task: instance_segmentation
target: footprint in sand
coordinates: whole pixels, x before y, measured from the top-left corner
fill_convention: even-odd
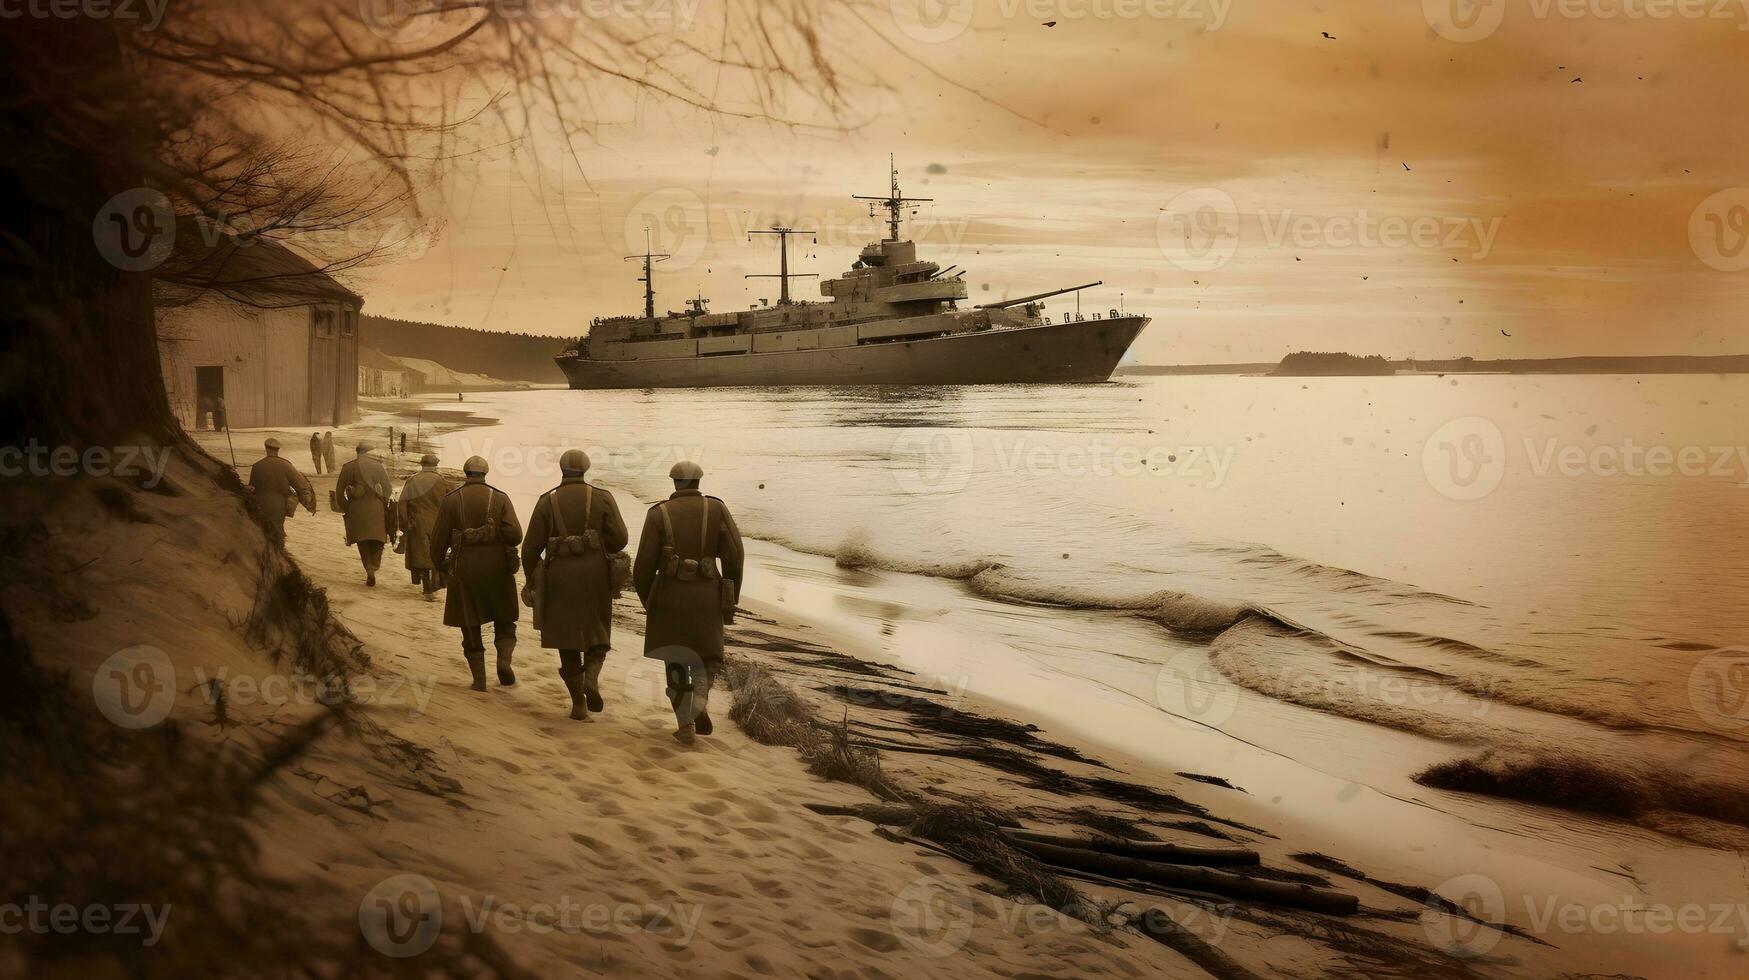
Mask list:
[[[889,953],[897,951],[901,946],[898,940],[892,933],[869,929],[856,928],[849,930],[849,937],[858,944],[875,951],[883,953]]]

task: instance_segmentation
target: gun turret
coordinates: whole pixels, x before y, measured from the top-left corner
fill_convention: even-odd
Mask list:
[[[1096,281],[1087,284],[1048,291],[1037,294],[991,303],[977,305],[975,309],[1002,309],[1035,301],[1096,286],[1102,285],[1102,281]]]

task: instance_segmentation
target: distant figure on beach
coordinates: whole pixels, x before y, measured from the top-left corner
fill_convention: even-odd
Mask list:
[[[321,475],[324,471],[323,467],[324,459],[322,442],[320,433],[314,432],[310,436],[309,444],[314,470],[317,475]]]
[[[315,510],[315,498],[310,481],[288,460],[279,455],[281,446],[276,438],[268,438],[264,444],[266,455],[252,465],[249,479],[254,507],[266,529],[267,537],[276,545],[284,546],[284,523],[297,502],[301,502],[313,514]]]
[[[336,495],[344,516],[346,545],[357,545],[361,562],[366,572],[366,585],[372,587],[376,584],[375,573],[380,566],[384,543],[390,536],[390,519],[389,507],[392,491],[389,475],[382,464],[368,455],[372,448],[369,442],[359,442],[355,457],[341,468],[336,480]]]
[[[521,557],[526,580],[525,599],[534,611],[535,626],[540,630],[542,648],[559,650],[561,676],[572,700],[571,719],[588,720],[588,713],[605,709],[598,682],[610,644],[613,597],[613,554],[624,550],[629,536],[612,493],[585,482],[590,460],[583,451],[572,449],[560,457],[561,483],[536,501],[522,546]]]
[[[464,400],[463,393],[458,390],[457,395],[458,402],[463,402]]]
[[[403,537],[404,561],[414,584],[422,586],[425,597],[432,601],[437,591],[445,586],[441,569],[433,563],[431,544],[432,534],[443,498],[452,488],[450,482],[437,471],[438,457],[426,453],[420,461],[421,469],[406,478],[396,506],[398,527]]]
[[[331,431],[325,431],[322,437],[322,451],[328,472],[332,474],[336,468],[333,435]]]
[[[489,467],[484,459],[474,455],[463,464],[466,483],[443,498],[430,540],[433,566],[445,571],[448,591],[443,622],[461,629],[463,650],[473,676],[472,690],[485,691],[483,623],[494,624],[498,677],[502,686],[515,684],[511,658],[516,644],[516,622],[519,611],[515,580],[516,550],[523,533],[509,497],[484,482]]]
[[[695,734],[710,735],[714,726],[708,714],[708,693],[723,661],[723,624],[731,619],[743,578],[744,552],[739,532],[724,502],[699,492],[704,470],[692,461],[681,461],[669,471],[676,490],[669,499],[648,510],[633,571],[633,582],[647,612],[644,656],[666,662],[667,693],[678,723],[674,738],[690,745]]]
[[[404,429],[402,429],[399,434],[399,451],[403,453],[407,452],[407,435]]]

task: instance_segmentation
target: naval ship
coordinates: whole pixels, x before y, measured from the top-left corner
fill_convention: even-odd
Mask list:
[[[713,314],[703,298],[688,300],[686,311],[656,316],[652,268],[663,256],[647,249],[642,256],[645,288],[644,314],[592,319],[588,334],[555,357],[574,389],[821,385],[942,385],[1104,382],[1150,318],[1111,310],[1084,316],[1076,310],[1053,320],[1039,301],[1101,285],[1099,281],[961,309],[968,292],[963,273],[918,259],[915,242],[900,239],[900,215],[908,206],[932,199],[903,197],[894,167],[888,196],[853,196],[887,212],[887,238],[864,247],[849,272],[819,284],[825,301],[791,301],[789,280],[813,276],[789,272],[787,237],[806,233],[783,227],[751,233],[776,235],[780,246],[780,273],[780,295],[776,304]]]

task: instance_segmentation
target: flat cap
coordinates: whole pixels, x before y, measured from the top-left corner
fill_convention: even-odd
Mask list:
[[[277,449],[281,448],[281,444],[277,438],[269,437],[264,441],[264,447],[268,449]]]
[[[375,448],[373,444],[368,441],[360,441],[357,445],[356,450],[357,454],[362,455],[371,451]]]
[[[476,455],[468,458],[464,463],[462,468],[464,473],[486,475],[489,471],[489,467],[486,460],[482,457]]]
[[[420,462],[422,466],[429,467],[434,467],[438,465],[439,459],[435,454],[427,453],[421,457]]]
[[[562,473],[566,475],[580,475],[588,471],[591,465],[590,459],[584,451],[577,449],[565,451],[560,457],[559,464]]]
[[[681,460],[672,467],[669,473],[670,478],[676,480],[701,480],[705,473],[699,464],[690,460]]]

